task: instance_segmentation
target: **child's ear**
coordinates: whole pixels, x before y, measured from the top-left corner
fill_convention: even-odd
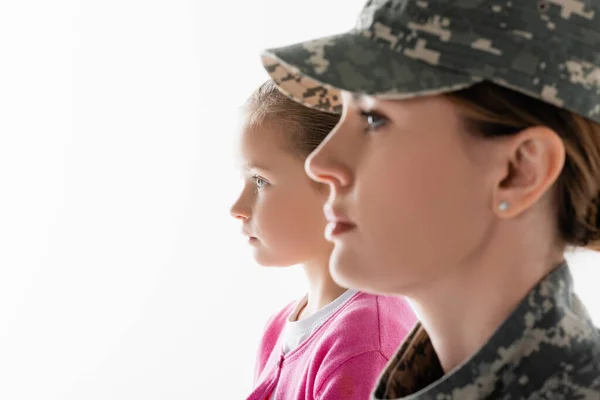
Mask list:
[[[561,139],[556,132],[546,127],[537,126],[528,128],[513,136],[507,138],[501,147],[506,156],[500,158],[503,164],[499,167],[504,168],[504,174],[495,187],[492,206],[499,216],[507,218],[517,216],[532,206],[549,190],[559,177],[565,162],[565,147]]]

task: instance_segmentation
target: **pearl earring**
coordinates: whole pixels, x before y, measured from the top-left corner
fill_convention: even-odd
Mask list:
[[[503,212],[508,210],[509,209],[509,205],[508,201],[503,201],[498,205],[499,210]]]

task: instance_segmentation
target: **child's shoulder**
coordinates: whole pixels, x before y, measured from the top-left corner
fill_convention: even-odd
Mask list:
[[[358,351],[361,347],[364,351],[379,350],[387,357],[392,354],[416,323],[416,317],[408,303],[404,298],[395,296],[384,296],[358,292],[329,322],[327,329],[323,333],[323,339],[336,347],[353,347]]]
[[[411,327],[415,321],[414,314],[410,306],[404,297],[398,296],[388,296],[361,292],[357,292],[356,294],[348,304],[344,312],[348,318],[376,318],[379,320],[383,319],[384,321],[389,319],[401,321],[408,321]]]
[[[371,294],[362,292],[358,292],[354,297],[340,313],[340,319],[361,323],[357,325],[380,326],[390,324],[397,324],[408,328],[412,328],[416,322],[416,317],[405,298],[397,296],[388,296]]]
[[[294,300],[278,311],[270,316],[265,325],[265,334],[274,331],[278,333],[283,329],[288,318],[295,308],[297,306],[298,300]]]
[[[293,301],[282,309],[271,316],[267,321],[263,330],[259,346],[259,355],[258,362],[259,368],[263,368],[269,356],[277,344],[284,328],[287,319],[297,304],[297,301]]]

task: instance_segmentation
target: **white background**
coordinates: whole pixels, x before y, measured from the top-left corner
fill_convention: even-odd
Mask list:
[[[175,0],[1,1],[0,5],[0,400],[34,399],[89,400],[102,399],[241,399],[250,391],[256,346],[267,316],[304,292],[305,280],[298,268],[264,270],[255,266],[228,209],[239,187],[233,164],[231,145],[241,103],[266,76],[257,57],[261,49],[343,31],[351,27],[364,0],[247,0],[206,2]],[[572,258],[578,288],[596,323],[600,322],[600,294],[595,283],[600,282],[600,254],[583,253]]]

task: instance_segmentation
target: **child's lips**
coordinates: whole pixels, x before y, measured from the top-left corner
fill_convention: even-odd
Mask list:
[[[242,232],[242,235],[248,238],[249,243],[253,243],[257,241],[258,239],[257,237],[253,236],[246,230],[242,229],[241,234]]]

